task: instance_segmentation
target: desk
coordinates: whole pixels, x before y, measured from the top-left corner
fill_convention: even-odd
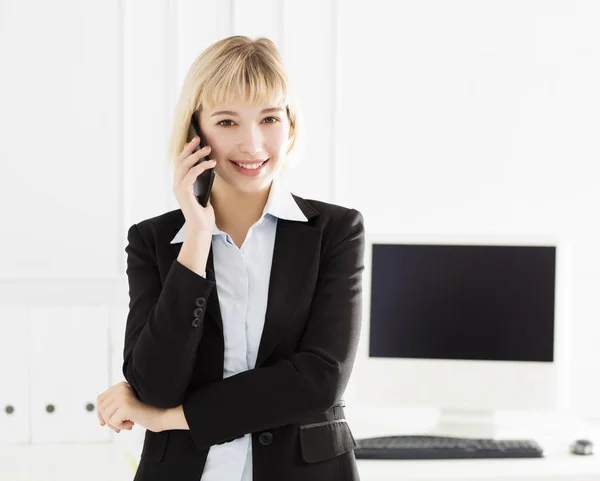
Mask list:
[[[584,456],[570,455],[564,451],[549,453],[544,459],[470,460],[418,460],[412,461],[358,460],[358,466],[362,481],[456,481],[471,480],[494,481],[600,481],[600,455]],[[131,453],[135,459],[139,459],[140,443],[130,445],[126,444],[50,445],[16,445],[0,447],[0,479],[8,481],[110,481],[133,480],[134,472],[127,453]]]
[[[446,481],[450,480],[515,481],[600,481],[600,426],[583,421],[577,421],[568,415],[561,418],[553,414],[526,414],[502,413],[497,416],[500,429],[497,438],[534,439],[544,448],[545,458],[517,459],[475,459],[439,460],[357,460],[361,481]],[[435,422],[436,411],[358,410],[346,409],[348,421],[356,438],[376,436],[412,434],[424,434]],[[596,454],[585,456],[572,455],[568,448],[574,439],[587,438],[594,442]]]
[[[362,481],[445,481],[449,480],[516,481],[600,481],[600,455],[584,456],[569,455],[564,449],[557,450],[540,459],[466,460],[412,460],[400,461],[378,460],[358,460],[358,466]],[[128,453],[138,462],[141,444],[128,444],[26,445],[0,445],[0,479],[8,481],[110,481],[133,480],[134,471]]]
[[[376,460],[358,460],[358,464],[361,481],[424,481],[472,480],[495,481],[600,481],[600,460],[598,455],[579,457],[565,453],[557,453],[540,459],[446,460],[422,460],[398,461]]]
[[[510,435],[537,440],[544,447],[546,457],[539,459],[432,460],[358,460],[358,467],[362,481],[502,481],[600,481],[600,427],[584,426],[571,423],[562,424],[528,417],[530,423],[517,419],[513,421],[512,431],[508,429],[502,437]],[[123,481],[133,479],[134,469],[130,461],[138,462],[141,451],[141,442],[120,442],[118,443],[95,444],[15,445],[0,445],[0,480],[5,481]],[[417,434],[421,431],[413,422],[420,424],[426,419],[411,415],[392,414],[379,410],[376,417],[371,411],[367,414],[346,408],[346,413],[355,437],[394,434]],[[568,449],[570,442],[578,437],[586,437],[594,442],[597,454],[589,456],[578,456],[569,454]],[[127,432],[121,439],[126,439]]]

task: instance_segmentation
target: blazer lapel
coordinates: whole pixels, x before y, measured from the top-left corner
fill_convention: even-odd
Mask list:
[[[321,230],[306,223],[278,219],[269,285],[268,302],[263,331],[257,356],[256,367],[258,367],[265,361],[275,348],[288,327],[293,320],[293,315],[312,271],[318,268],[317,262],[320,251],[321,235]]]
[[[257,356],[256,367],[260,366],[273,351],[293,320],[293,316],[298,302],[313,271],[319,268],[317,264],[322,236],[321,230],[305,222],[278,219],[269,285],[268,300],[264,326]],[[206,315],[213,319],[222,332],[223,324],[216,283],[207,301]],[[309,221],[320,213],[300,197],[293,195],[294,199]],[[216,282],[212,245],[207,260],[206,278]],[[182,243],[172,244],[173,261],[178,257]],[[182,226],[183,222],[179,222],[178,229]]]

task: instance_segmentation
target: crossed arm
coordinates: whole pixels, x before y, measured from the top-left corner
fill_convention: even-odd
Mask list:
[[[364,242],[363,216],[356,210],[347,210],[329,250],[322,257],[310,318],[299,348],[296,352],[272,365],[243,372],[200,388],[188,390],[198,345],[203,333],[195,332],[189,321],[198,295],[207,299],[215,283],[199,276],[175,261],[161,290],[159,277],[141,237],[133,225],[128,233],[128,274],[130,286],[130,311],[126,328],[124,374],[128,384],[120,389],[129,389],[129,397],[122,395],[132,405],[137,401],[135,415],[144,420],[153,409],[156,429],[189,429],[196,446],[200,450],[252,432],[301,421],[309,416],[325,411],[337,402],[345,390],[355,358],[360,333]],[[105,422],[114,421],[116,429],[123,420],[136,421],[128,418],[117,409]],[[110,388],[102,402],[108,403]],[[111,406],[119,405],[113,398]]]

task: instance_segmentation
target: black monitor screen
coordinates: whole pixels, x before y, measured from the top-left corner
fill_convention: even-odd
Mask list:
[[[547,246],[428,245],[384,244],[373,244],[371,274],[370,313],[370,357],[473,360],[528,361],[553,362],[556,248]]]

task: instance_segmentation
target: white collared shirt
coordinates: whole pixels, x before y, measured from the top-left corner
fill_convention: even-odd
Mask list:
[[[276,178],[272,184],[268,199],[260,219],[251,226],[240,249],[236,246],[229,235],[215,226],[212,238],[213,260],[216,283],[223,323],[224,347],[224,378],[249,370],[254,368],[264,325],[273,252],[278,219],[307,222],[308,220],[281,179]],[[252,444],[251,433],[224,444],[211,446],[200,481],[252,481]],[[171,243],[183,242],[185,235],[185,223]]]

